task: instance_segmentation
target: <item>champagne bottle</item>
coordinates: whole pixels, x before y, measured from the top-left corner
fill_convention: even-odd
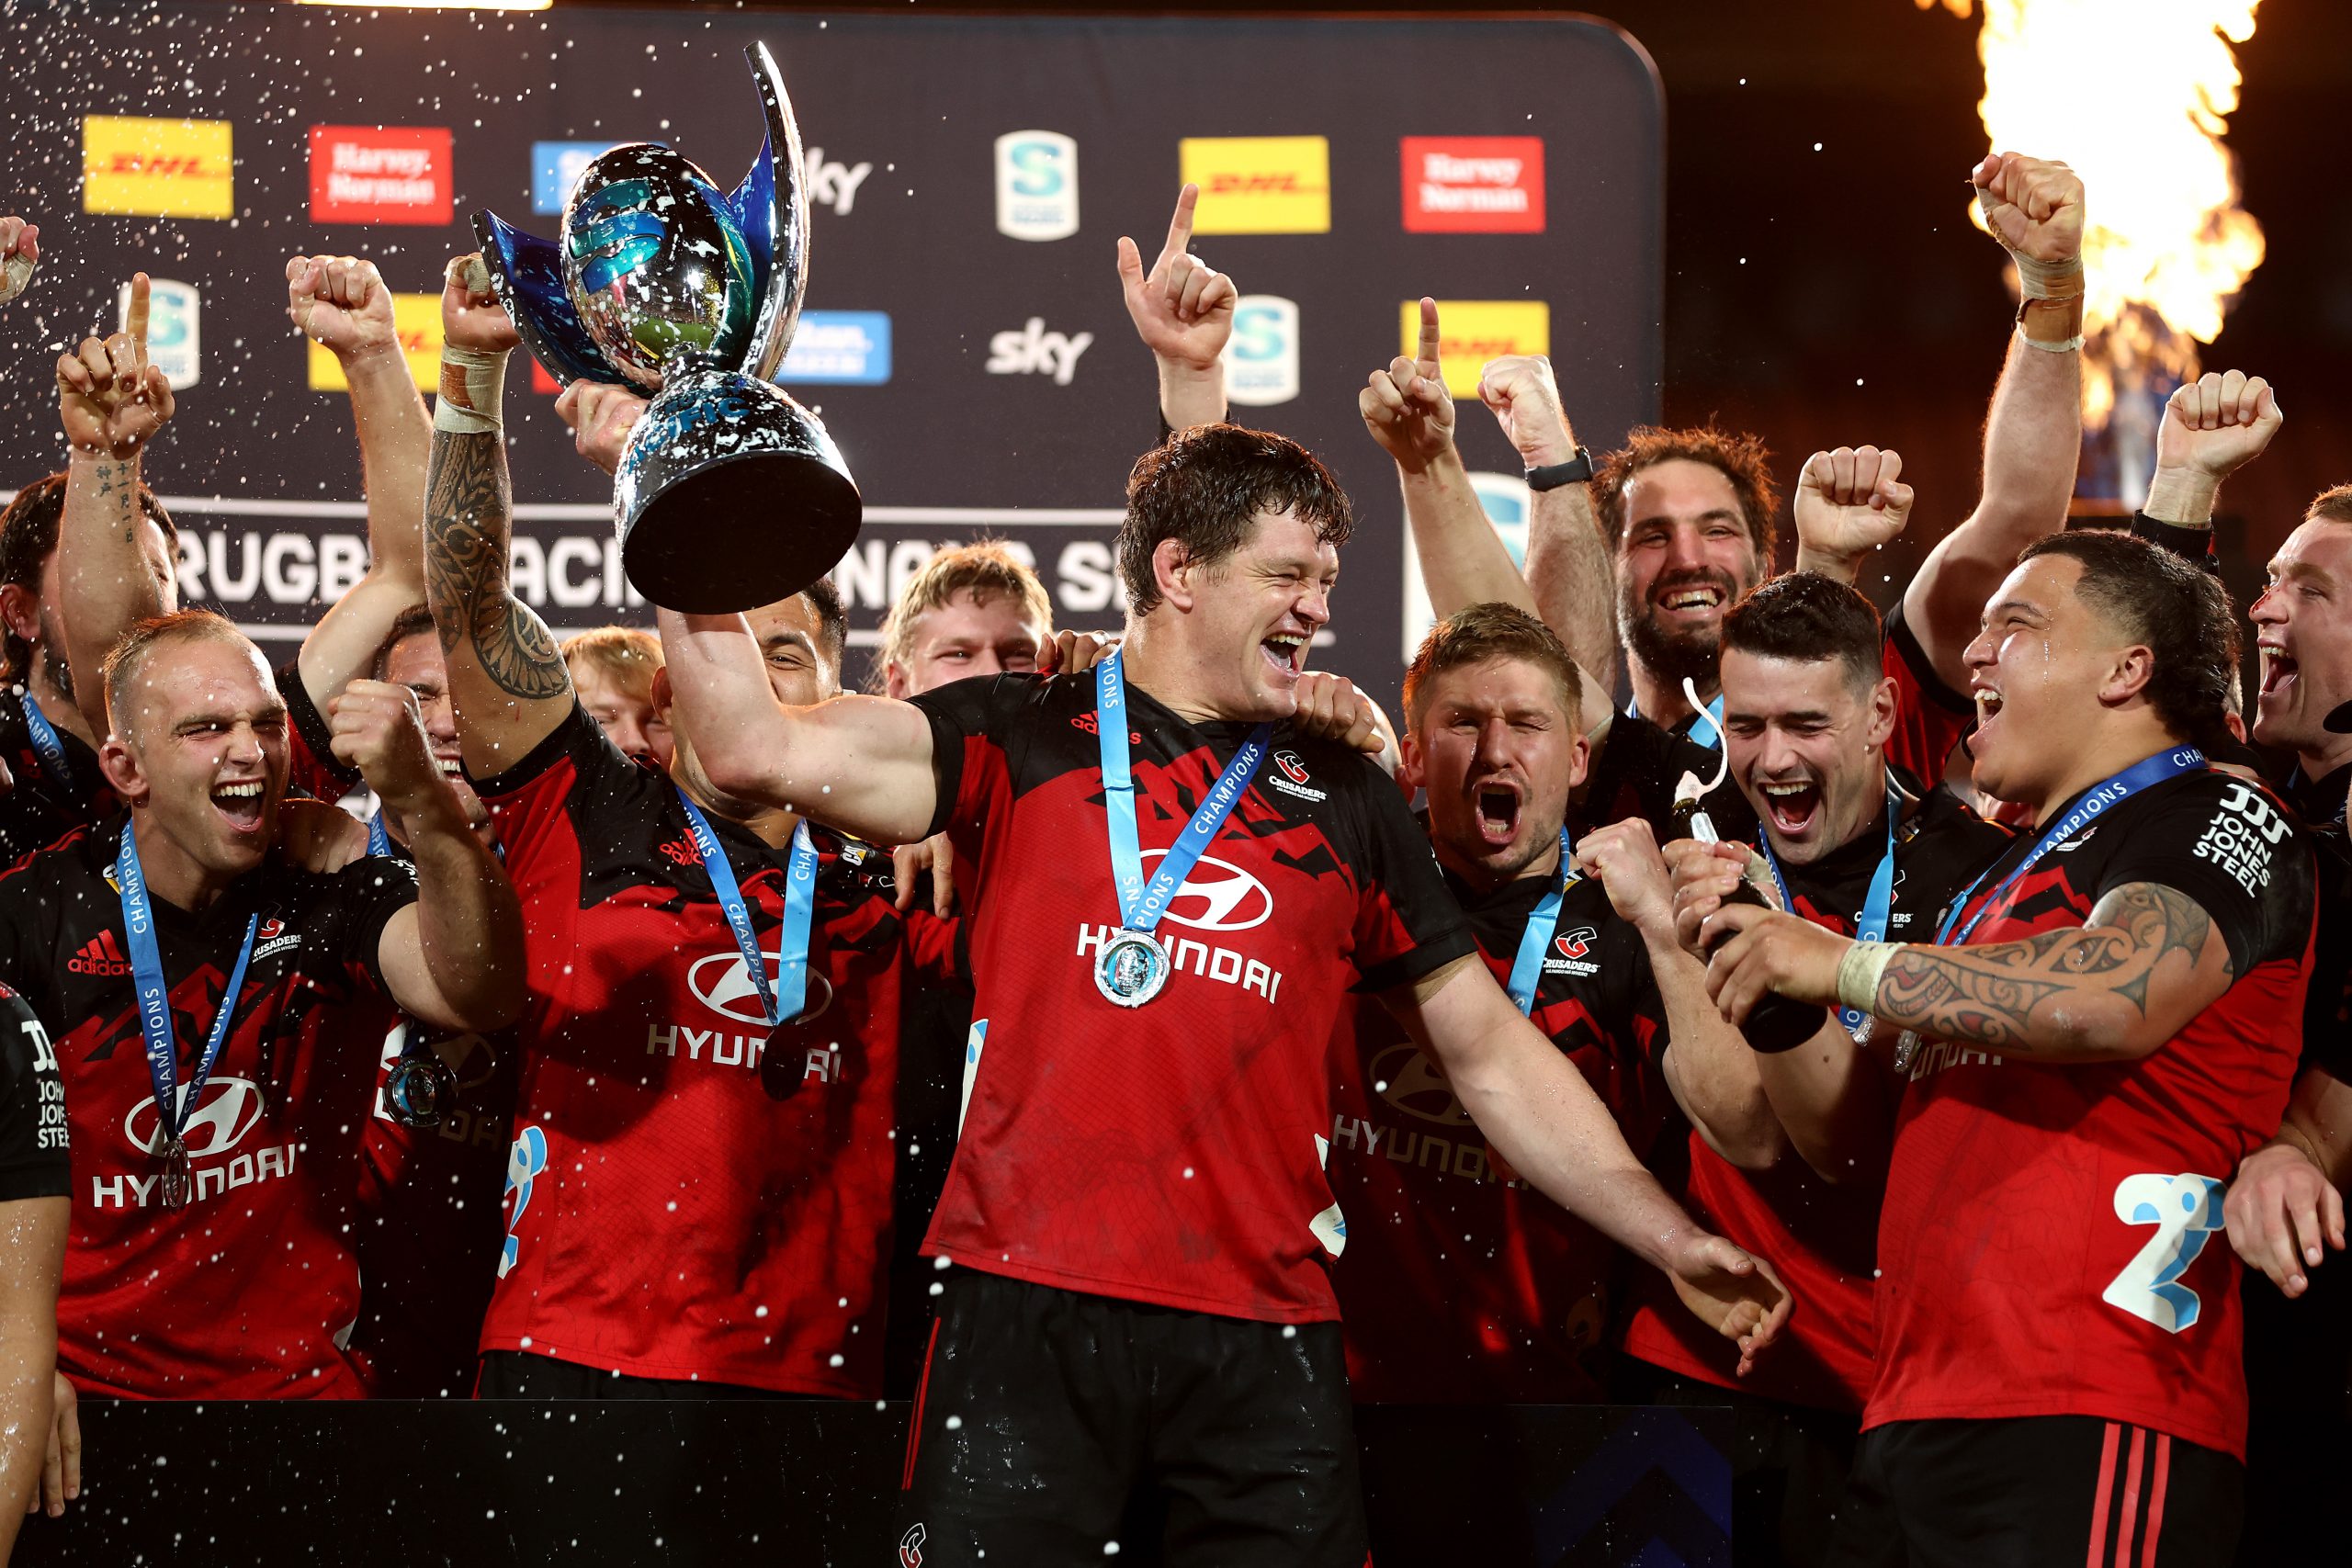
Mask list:
[[[1752,1008],[1740,1029],[1751,1049],[1768,1054],[1784,1052],[1804,1043],[1821,1030],[1827,1019],[1827,1009],[1770,992]],[[1678,835],[1710,845],[1720,841],[1719,836],[1702,804],[1703,786],[1694,774],[1686,772],[1678,783],[1670,816]],[[1752,879],[1743,874],[1736,891],[1726,897],[1725,902],[1749,904],[1770,909],[1775,907]],[[1709,947],[1720,946],[1722,938]]]

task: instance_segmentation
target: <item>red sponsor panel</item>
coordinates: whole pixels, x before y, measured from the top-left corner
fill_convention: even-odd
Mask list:
[[[1408,137],[1401,139],[1403,228],[1409,232],[1544,232],[1545,226],[1544,142],[1540,137]]]
[[[317,126],[311,128],[311,218],[315,222],[385,223],[443,226],[452,222],[452,134],[447,128]]]

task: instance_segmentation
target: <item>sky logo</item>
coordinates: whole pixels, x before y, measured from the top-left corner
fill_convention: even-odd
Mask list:
[[[1248,295],[1237,299],[1232,332],[1225,355],[1227,396],[1233,404],[1265,407],[1292,400],[1300,395],[1299,308],[1294,300],[1269,295]]]
[[[890,317],[885,312],[804,310],[786,356],[775,378],[782,383],[870,385],[888,383],[891,375],[892,333]]]
[[[541,214],[561,214],[571,193],[586,164],[615,144],[602,141],[538,141],[532,143],[532,211]]]
[[[1011,238],[1039,242],[1057,240],[1074,234],[1079,227],[1077,142],[1068,135],[1035,130],[1008,132],[995,141],[998,231]]]

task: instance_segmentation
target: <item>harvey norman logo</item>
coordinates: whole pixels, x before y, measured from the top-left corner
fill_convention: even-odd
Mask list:
[[[1258,138],[1185,138],[1180,141],[1181,178],[1201,187],[1193,228],[1196,234],[1245,233],[1319,233],[1330,231],[1329,141],[1322,136]]]
[[[452,220],[452,132],[447,128],[314,126],[310,130],[311,218],[315,222],[387,223],[444,226]]]
[[[102,116],[83,118],[84,210],[91,213],[228,219],[234,215],[232,129],[230,121]]]
[[[996,223],[999,232],[1019,240],[1041,242],[1067,238],[1079,228],[1078,150],[1075,139],[1058,132],[1033,130],[1009,132],[995,139]]]
[[[1403,228],[1409,232],[1543,232],[1545,227],[1544,143],[1539,137],[1408,137],[1401,139]]]

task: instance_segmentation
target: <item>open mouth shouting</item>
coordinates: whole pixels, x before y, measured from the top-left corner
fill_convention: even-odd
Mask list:
[[[1285,682],[1295,680],[1304,671],[1305,659],[1311,640],[1308,632],[1280,630],[1267,636],[1261,643],[1261,653],[1272,671]]]
[[[2259,703],[2269,704],[2275,699],[2283,702],[2291,701],[2299,675],[2299,664],[2296,659],[2277,644],[2262,642],[2259,646],[2260,671]]]
[[[1490,777],[1476,781],[1472,787],[1477,829],[1482,846],[1488,851],[1500,851],[1509,848],[1514,840],[1521,823],[1524,801],[1524,790],[1517,781],[1502,777]]]
[[[211,803],[234,833],[241,835],[257,834],[261,829],[265,812],[266,787],[266,780],[256,779],[224,781],[215,784],[210,793]]]
[[[1805,777],[1784,780],[1758,780],[1758,786],[1768,818],[1781,834],[1792,838],[1802,837],[1814,826],[1818,818],[1822,801],[1822,792],[1818,782]]]
[[[2003,697],[2000,690],[1980,680],[1974,684],[1972,694],[1976,712],[1976,727],[1972,740],[1972,751],[1981,745],[1994,728],[2003,705]]]

